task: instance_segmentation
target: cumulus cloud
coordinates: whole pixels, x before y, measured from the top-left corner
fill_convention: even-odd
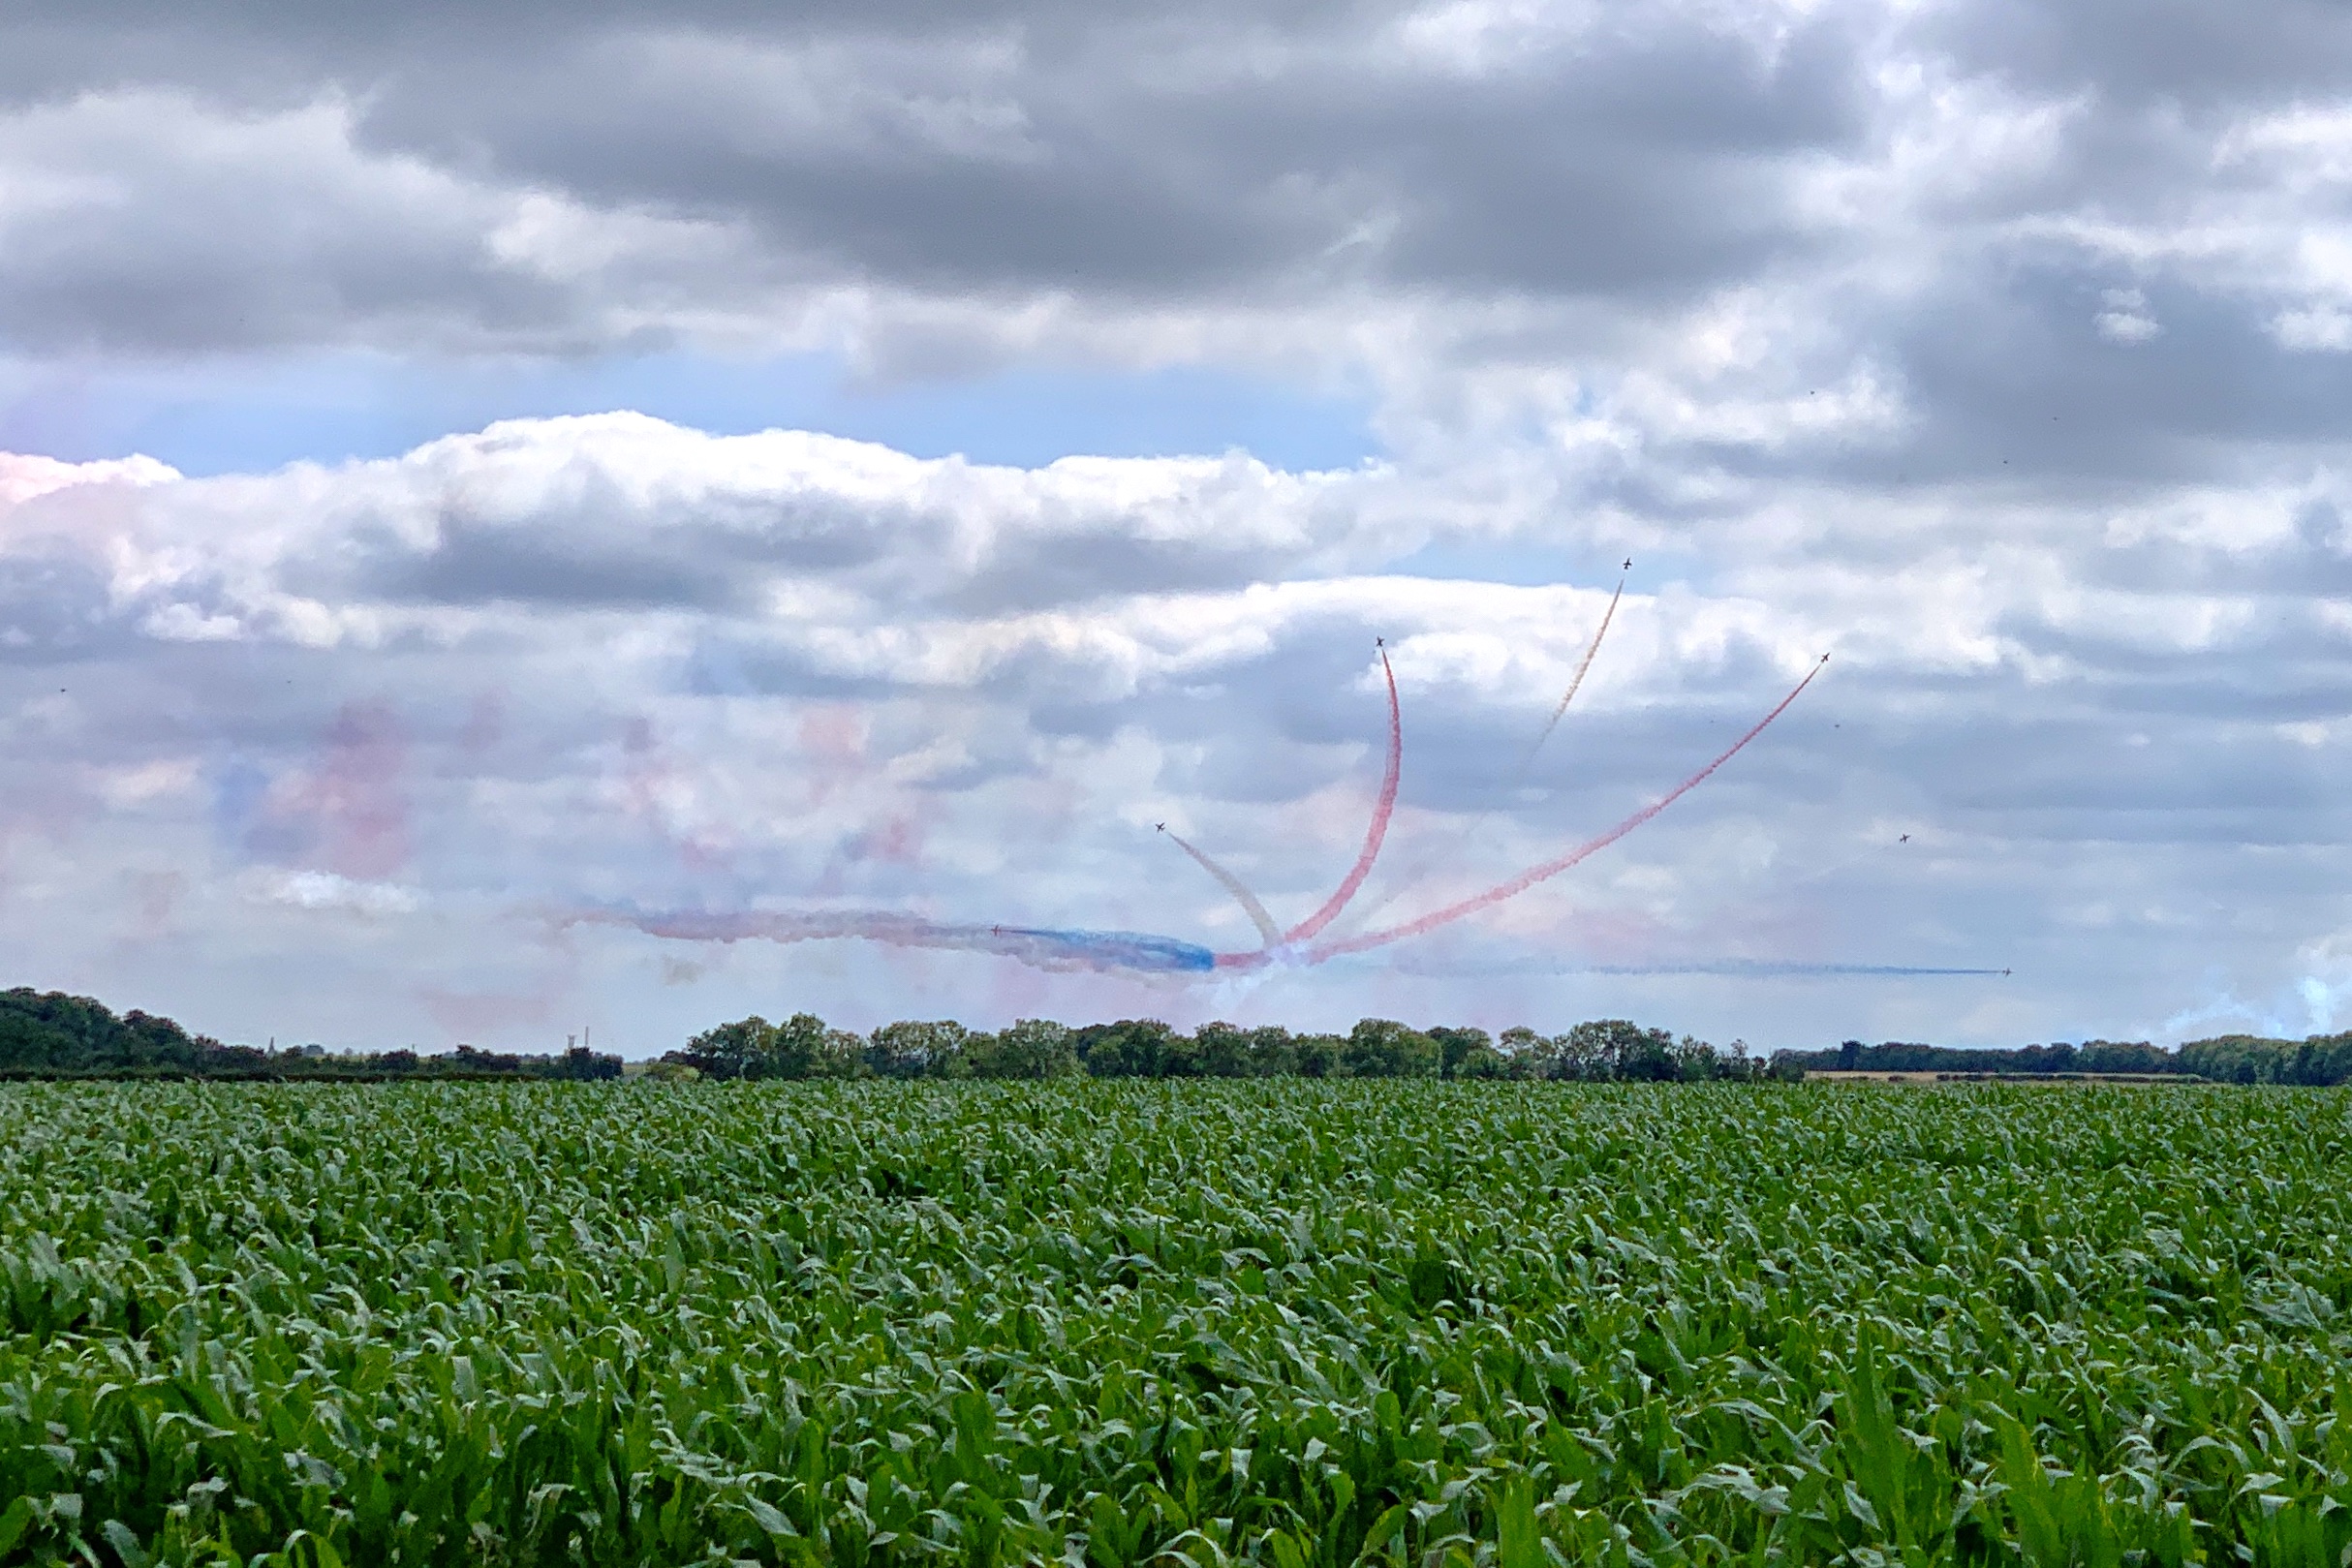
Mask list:
[[[2104,579],[2030,507],[1999,518],[1991,561],[1958,550],[1927,518],[1906,545],[1799,568],[1789,539],[1817,550],[1847,519],[1761,528],[1708,579],[1637,584],[1579,706],[1541,767],[1513,778],[1607,599],[1606,567],[1582,582],[1519,587],[1426,576],[1393,565],[1456,536],[1396,527],[1432,477],[1368,469],[1288,476],[1241,459],[1065,461],[1037,471],[926,459],[794,431],[719,439],[638,416],[515,422],[392,459],[209,480],[31,464],[5,537],[73,594],[93,642],[29,635],[12,680],[12,799],[52,803],[93,765],[109,769],[101,812],[47,815],[15,843],[10,918],[70,951],[77,919],[58,915],[67,869],[117,862],[144,951],[270,939],[274,927],[204,914],[203,884],[155,914],[150,877],[188,866],[288,913],[364,917],[300,938],[422,966],[440,993],[505,994],[484,955],[540,970],[604,962],[644,968],[677,957],[560,924],[563,909],[615,902],[691,907],[903,907],[933,920],[1009,919],[1251,940],[1217,888],[1163,858],[1149,825],[1165,819],[1213,843],[1277,906],[1304,905],[1350,855],[1376,780],[1378,693],[1370,638],[1386,637],[1408,711],[1408,788],[1381,910],[1410,910],[1483,885],[1652,797],[1752,719],[1825,648],[1840,654],[1828,684],[1731,773],[1587,877],[1507,907],[1475,931],[1431,941],[1374,988],[1446,997],[1447,962],[1492,968],[1499,950],[1586,968],[1770,961],[2017,964],[2020,944],[2107,960],[2210,938],[2200,911],[2262,871],[2249,855],[2325,839],[2338,815],[2318,781],[2344,738],[2319,723],[2346,661],[2347,625],[2289,563],[2342,560],[2334,488],[2275,496],[2261,532],[2213,525],[2228,497],[2117,519],[2112,552],[2138,565]],[[1275,1011],[1352,1006],[1366,982],[1356,970],[1279,978],[1238,997],[1165,982],[1054,981],[1064,1005]],[[793,959],[789,970],[852,1016],[892,995],[998,983],[902,954]],[[1968,998],[1987,1030],[2031,1006]],[[552,982],[536,973],[518,1021],[543,1021]],[[1509,960],[1539,1002],[1544,961]],[[1894,1023],[1916,994],[1872,1002]],[[2161,843],[2174,870],[2160,876],[2143,846]]]

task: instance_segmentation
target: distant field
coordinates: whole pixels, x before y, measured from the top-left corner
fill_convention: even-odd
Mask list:
[[[1063,1085],[6,1086],[0,1095],[0,1561],[387,1563],[992,1562],[1566,1563],[2339,1562],[2352,1539],[2352,1096],[2341,1091],[1960,1089],[1908,1094],[1791,1087],[1084,1082]]]

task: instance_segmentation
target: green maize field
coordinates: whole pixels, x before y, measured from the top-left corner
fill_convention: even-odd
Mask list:
[[[179,1563],[2231,1563],[2343,1568],[2352,1530],[2352,1099],[2345,1091],[1082,1082],[1050,1085],[8,1086],[0,1107],[0,1562]]]

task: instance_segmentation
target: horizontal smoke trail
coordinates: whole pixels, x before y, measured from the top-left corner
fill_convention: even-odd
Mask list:
[[[1714,975],[1771,978],[1840,977],[1981,977],[2009,975],[2009,969],[1988,968],[1915,966],[1726,960],[1700,963],[1637,966],[1586,965],[1566,972],[1633,976],[1656,975]]]
[[[1826,655],[1775,708],[1721,753],[1656,802],[1636,812],[1602,834],[1487,891],[1402,924],[1324,944],[1306,953],[1307,962],[1317,963],[1342,954],[1364,951],[1426,933],[1500,904],[1569,869],[1649,821],[1709,778],[1759,735],[1792,704],[1827,663]],[[1244,968],[1226,961],[1235,955],[1216,955],[1219,968]]]
[[[565,924],[598,924],[631,928],[658,938],[694,941],[767,940],[782,943],[853,938],[905,947],[967,951],[1012,958],[1042,970],[1168,973],[1206,972],[1214,968],[1214,952],[1194,943],[1150,934],[939,922],[886,911],[849,911],[807,913],[693,911],[642,911],[619,907],[576,911],[565,917]]]
[[[1266,946],[1271,947],[1282,940],[1282,932],[1255,894],[1228,870],[1180,836],[1165,830],[1163,826],[1161,831],[1223,887],[1243,908],[1258,931]]]
[[[1624,977],[1711,976],[1764,979],[1983,977],[2006,977],[2011,971],[2003,968],[1728,959],[1652,964],[1599,964],[1530,957],[1525,960],[1453,965],[1440,962],[1399,963],[1396,971],[1432,977],[1466,978],[1495,975],[1589,975]]]
[[[1317,935],[1343,911],[1371,872],[1383,844],[1397,799],[1401,777],[1402,741],[1401,713],[1393,671],[1383,648],[1380,655],[1387,691],[1389,720],[1388,751],[1382,785],[1359,858],[1337,890],[1323,906],[1281,937],[1284,944],[1296,943]]]

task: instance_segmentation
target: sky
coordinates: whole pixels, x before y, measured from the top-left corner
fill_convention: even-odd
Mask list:
[[[1187,0],[1138,10],[1023,0],[180,6],[96,0],[0,21],[0,984],[83,992],[232,1041],[660,1053],[720,1020],[809,1010],[857,1030],[899,1018],[1532,1025],[1619,1016],[1763,1050],[1892,1038],[1983,1045],[2352,1029],[2344,779],[2352,776],[2352,11],[2312,0],[1546,2],[1539,0]],[[1796,704],[1699,788],[1571,870],[1437,931],[1356,954],[1165,972],[870,937],[1073,928],[1257,952],[1253,918],[1157,826],[1211,854],[1286,927],[1320,906],[1359,858],[1386,762],[1385,651],[1403,714],[1402,780],[1381,855],[1333,937],[1384,929],[1562,855],[1701,769],[1830,655]],[[1529,758],[1624,575],[1624,597],[1572,706]]]

